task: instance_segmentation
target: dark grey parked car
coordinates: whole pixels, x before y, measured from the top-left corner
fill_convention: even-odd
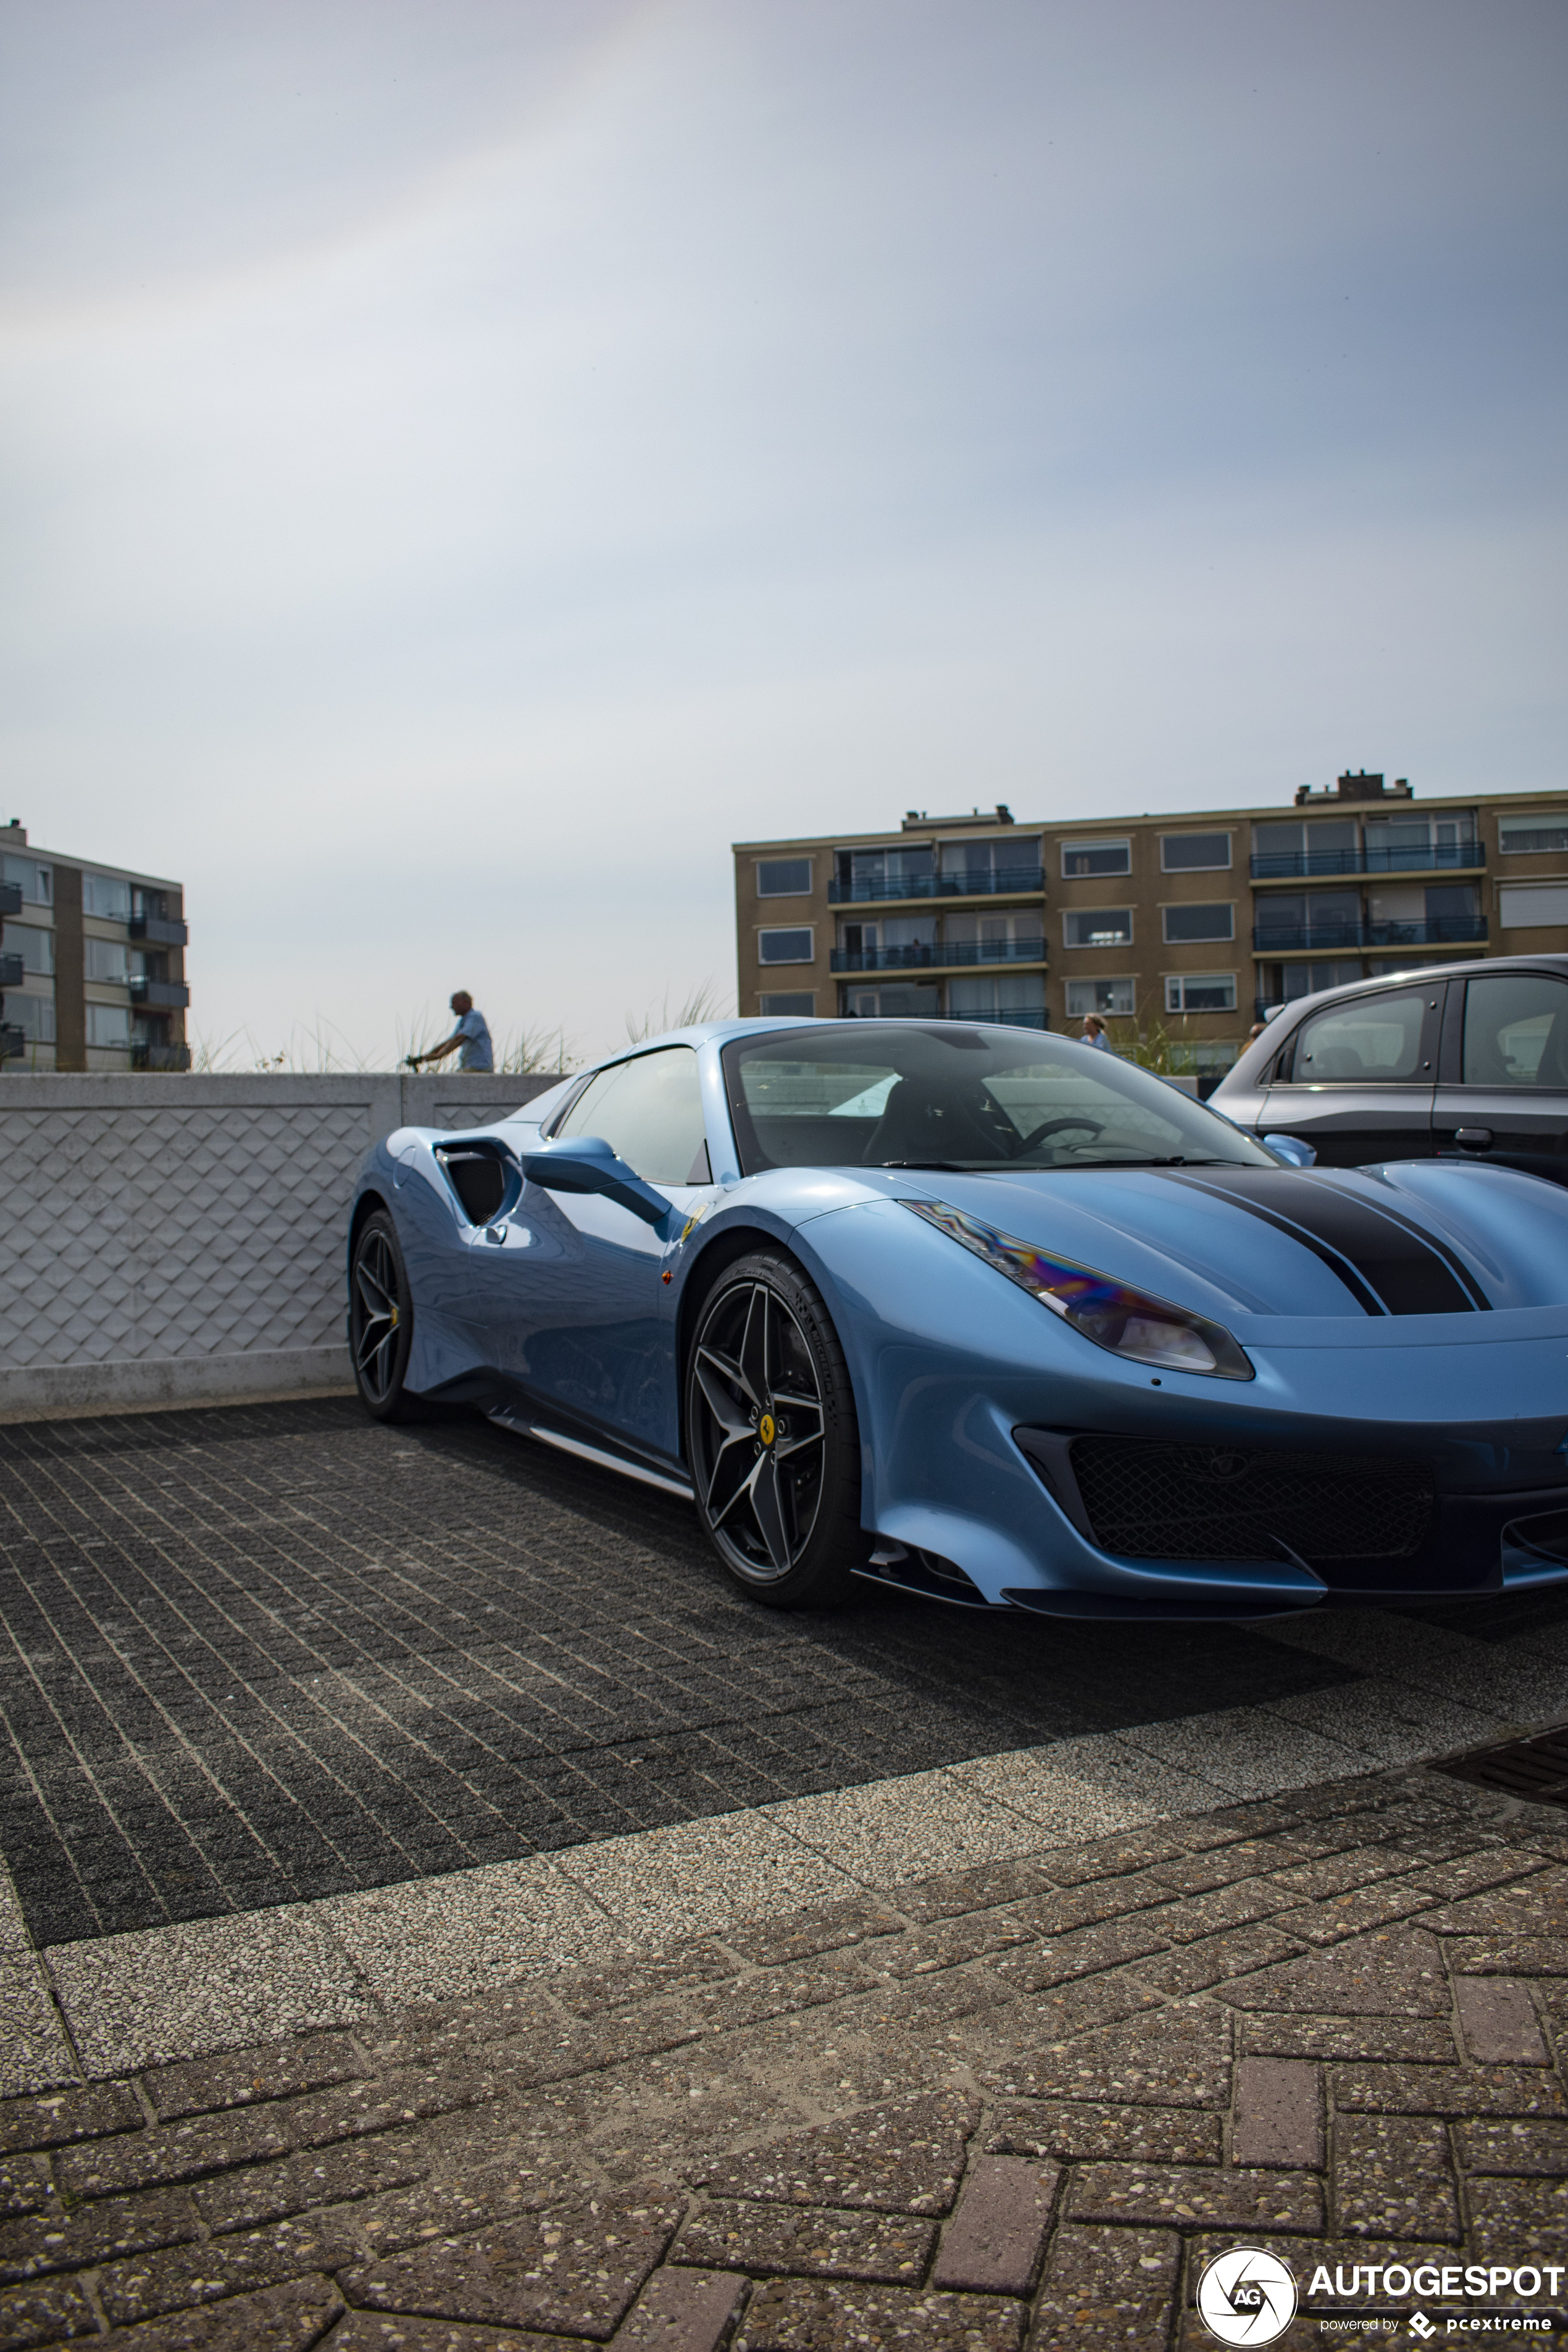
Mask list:
[[[1278,1013],[1215,1089],[1211,1105],[1245,1129],[1296,1138],[1315,1149],[1319,1164],[1347,1166],[1437,1154],[1498,1163],[1568,1184],[1568,956],[1548,955],[1468,961],[1359,982],[1301,999]]]

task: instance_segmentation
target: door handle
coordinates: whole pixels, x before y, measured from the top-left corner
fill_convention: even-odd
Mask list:
[[[1456,1139],[1461,1147],[1475,1150],[1483,1150],[1490,1146],[1493,1139],[1490,1129],[1476,1127],[1459,1127],[1456,1132]]]

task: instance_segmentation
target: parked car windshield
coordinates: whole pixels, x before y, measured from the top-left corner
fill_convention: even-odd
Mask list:
[[[963,1024],[844,1024],[740,1039],[726,1047],[723,1057],[742,1171],[749,1176],[779,1166],[943,1167],[966,1171],[1055,1170],[1134,1164],[1277,1165],[1270,1153],[1183,1091],[1105,1051],[1047,1034]]]

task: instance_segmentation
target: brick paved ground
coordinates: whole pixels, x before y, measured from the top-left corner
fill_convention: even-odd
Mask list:
[[[472,2004],[384,2011],[362,2026],[5,2104],[0,2347],[103,2334],[127,2352],[500,2352],[611,2343],[620,2352],[847,2352],[852,2347],[1093,2352],[1205,2343],[1189,2304],[1207,2254],[1239,2242],[1278,2249],[1297,2267],[1567,2259],[1568,1818],[1413,1769],[1174,1821],[689,1942],[636,1966],[566,1971]],[[1299,2321],[1284,2342],[1319,2342],[1317,2322]]]
[[[350,1400],[9,1428],[0,1451],[0,1633],[10,1652],[0,1703],[13,1759],[0,1779],[0,1840],[36,1942],[46,1945],[394,1884],[1058,1739],[1310,1694],[1357,1680],[1360,1669],[1234,1628],[1115,1628],[981,1618],[868,1591],[863,1605],[831,1618],[780,1617],[735,1594],[694,1532],[689,1508],[472,1422],[408,1432],[378,1427]]]

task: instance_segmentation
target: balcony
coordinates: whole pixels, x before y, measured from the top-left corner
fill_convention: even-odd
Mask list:
[[[190,1001],[189,987],[184,982],[132,975],[128,982],[132,1003],[148,1008],[173,1009],[187,1007]]]
[[[0,881],[0,917],[16,917],[22,912],[23,898],[21,885]]]
[[[1308,851],[1252,856],[1249,871],[1254,880],[1279,880],[1346,876],[1406,874],[1482,870],[1486,862],[1485,844],[1479,841],[1433,845],[1422,850],[1347,848],[1335,851]]]
[[[1043,867],[1032,866],[999,869],[994,872],[964,871],[954,873],[886,877],[881,882],[829,880],[828,892],[829,904],[872,903],[984,896],[1037,894],[1044,889]]]
[[[128,926],[130,939],[158,945],[184,948],[188,943],[188,930],[184,921],[157,916],[132,914]]]
[[[1040,963],[1046,960],[1044,937],[1007,941],[963,941],[885,947],[859,951],[837,949],[830,950],[830,969],[835,972],[859,972],[913,970],[934,970],[999,964]]]
[[[1486,917],[1439,917],[1419,922],[1344,923],[1255,929],[1252,936],[1254,951],[1260,954],[1318,952],[1459,944],[1485,941],[1489,934]]]
[[[0,952],[0,993],[8,989],[15,989],[22,986],[25,970],[23,957],[18,953]]]
[[[164,1045],[138,1040],[132,1044],[132,1066],[134,1070],[154,1072],[185,1072],[191,1068],[191,1054],[189,1046]]]
[[[24,1058],[27,1053],[28,1042],[26,1033],[18,1024],[0,1024],[0,1063],[11,1059]]]

